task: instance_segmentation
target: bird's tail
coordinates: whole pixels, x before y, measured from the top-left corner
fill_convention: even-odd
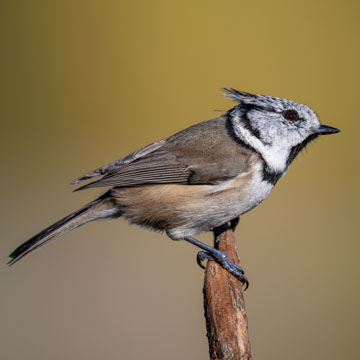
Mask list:
[[[7,265],[12,265],[25,256],[36,249],[44,245],[50,241],[71,231],[91,221],[106,218],[115,218],[121,215],[119,208],[116,205],[113,199],[110,195],[109,191],[95,200],[86,205],[82,208],[55,223],[34,236],[18,247],[8,256],[11,258]]]

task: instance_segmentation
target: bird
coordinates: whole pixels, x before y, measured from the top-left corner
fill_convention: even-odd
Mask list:
[[[242,268],[228,259],[225,253],[192,237],[203,232],[213,231],[230,222],[234,227],[240,216],[256,207],[265,199],[302,149],[319,136],[338,133],[339,129],[321,124],[315,112],[306,105],[282,98],[248,93],[230,88],[223,88],[224,95],[236,102],[235,106],[216,118],[201,122],[184,129],[167,138],[157,141],[105,166],[96,169],[74,180],[71,185],[83,185],[73,191],[102,187],[107,188],[104,193],[78,210],[45,229],[15,249],[10,255],[9,265],[14,264],[28,254],[54,239],[94,220],[123,218],[129,222],[156,231],[164,232],[173,240],[184,240],[200,248],[197,258],[199,265],[205,259],[214,260],[236,277],[247,287],[249,283]]]

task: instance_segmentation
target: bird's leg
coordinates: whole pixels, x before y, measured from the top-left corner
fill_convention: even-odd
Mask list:
[[[224,252],[214,248],[190,236],[185,236],[184,240],[200,248],[205,251],[200,251],[197,256],[197,261],[199,265],[203,268],[202,261],[206,259],[215,261],[220,264],[223,268],[240,280],[246,289],[248,286],[248,281],[246,277],[242,268],[231,261]],[[169,234],[167,235],[172,238]]]
[[[217,237],[231,228],[230,226],[230,222],[228,222],[224,224],[213,229],[214,239],[218,238]]]
[[[230,230],[235,231],[236,228],[239,223],[240,219],[240,217],[236,217],[230,221],[220,226],[213,229],[214,236],[215,238],[224,232],[230,229]]]
[[[230,221],[230,225],[229,228],[234,232],[236,228],[239,223],[240,219],[240,217],[237,217],[235,218]]]

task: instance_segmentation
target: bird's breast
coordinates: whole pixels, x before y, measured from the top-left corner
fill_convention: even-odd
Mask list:
[[[235,178],[221,184],[217,185],[212,189],[209,189],[210,197],[215,198],[219,208],[223,208],[226,212],[230,213],[229,216],[233,216],[231,219],[245,213],[255,207],[269,195],[273,187],[273,185],[268,182],[263,180],[262,169],[262,163],[256,163],[248,172],[241,174]]]

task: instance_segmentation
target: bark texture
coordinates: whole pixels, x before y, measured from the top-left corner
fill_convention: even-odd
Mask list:
[[[204,293],[204,304],[206,321],[207,335],[209,343],[210,360],[217,360],[222,359],[231,360],[247,360],[252,359],[248,331],[248,325],[243,294],[242,285],[240,281],[230,274],[214,261],[208,261],[205,272]],[[239,264],[239,256],[232,230],[228,229],[215,237],[215,246],[220,250],[224,251],[227,255],[235,264]]]

